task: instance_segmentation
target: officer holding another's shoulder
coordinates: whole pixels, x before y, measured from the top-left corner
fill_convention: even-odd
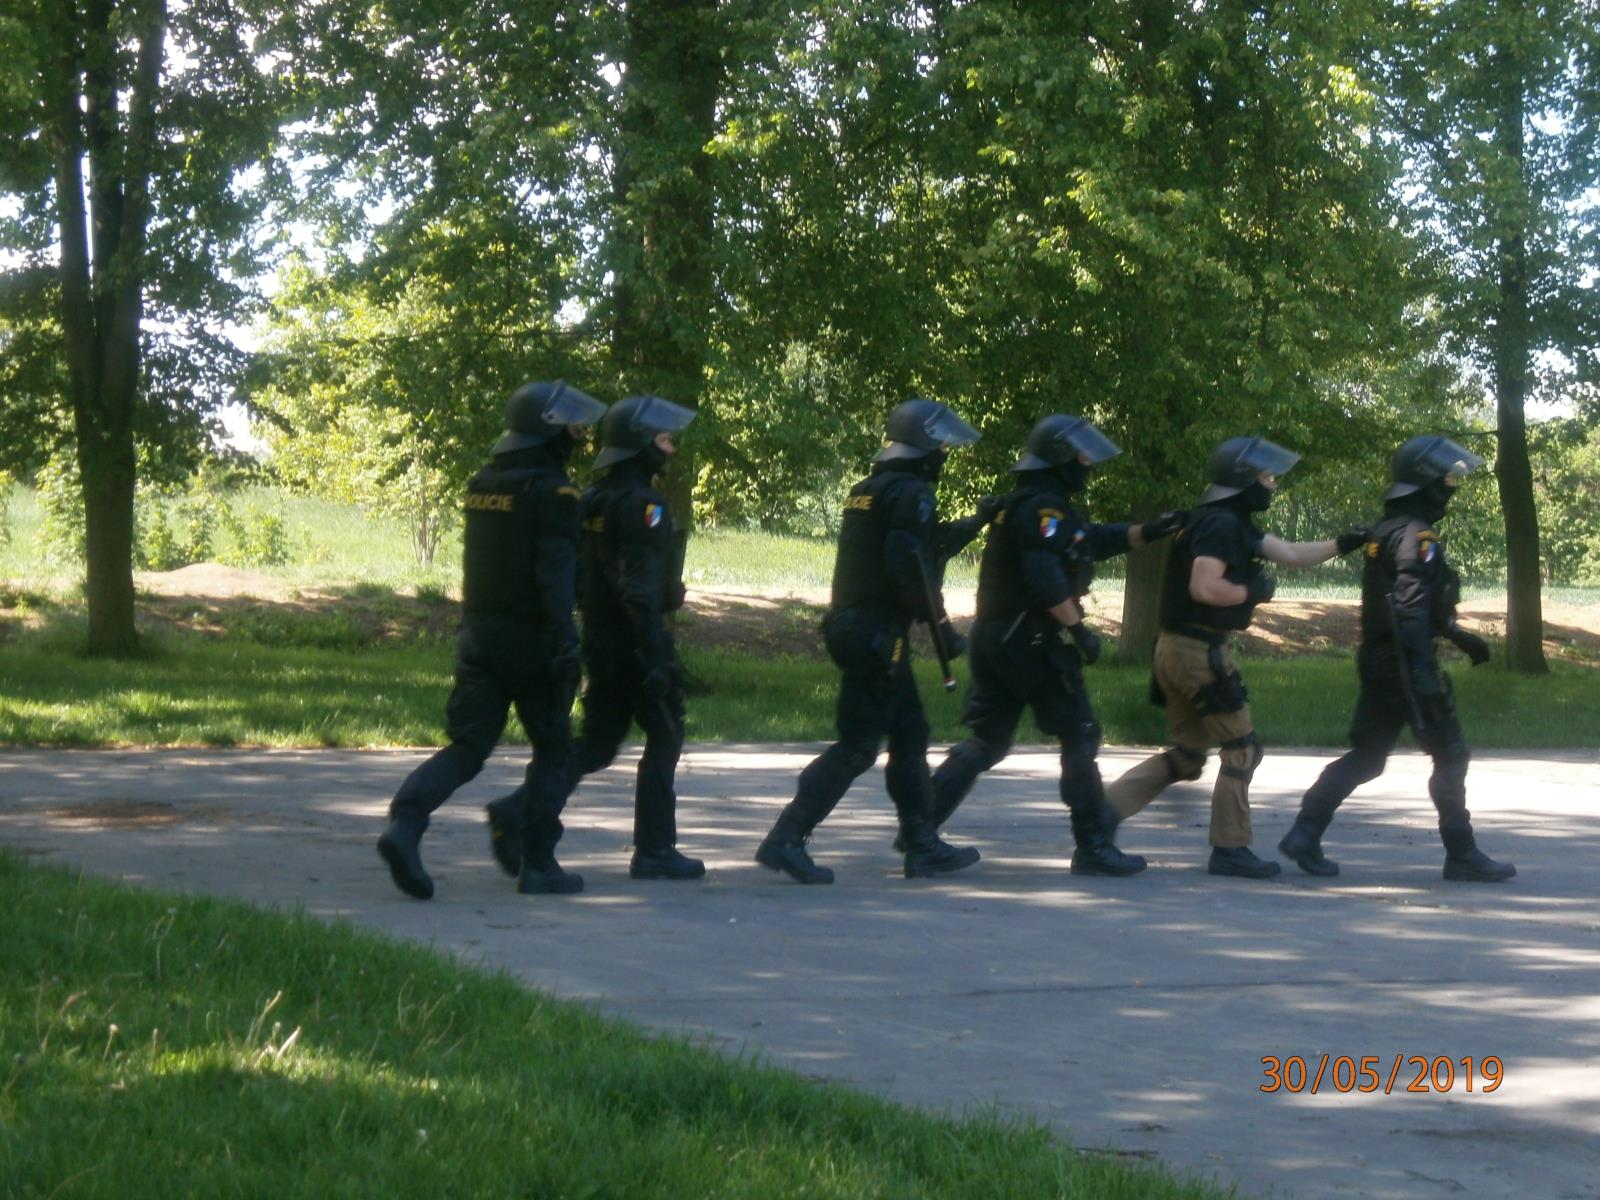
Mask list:
[[[1483,639],[1457,625],[1460,577],[1446,562],[1443,545],[1435,531],[1460,483],[1484,461],[1442,435],[1412,437],[1392,457],[1392,485],[1384,495],[1384,515],[1366,546],[1362,586],[1361,643],[1357,659],[1360,691],[1350,731],[1351,751],[1327,766],[1303,798],[1300,814],[1278,848],[1310,875],[1337,876],[1338,864],[1324,856],[1320,841],[1340,803],[1358,786],[1381,775],[1401,728],[1408,724],[1434,763],[1429,785],[1446,854],[1443,873],[1446,880],[1499,883],[1517,874],[1514,865],[1494,861],[1477,848],[1464,794],[1469,756],[1456,712],[1450,679],[1439,667],[1433,643],[1440,636],[1452,641],[1477,666],[1489,661],[1490,651]]]
[[[871,474],[852,487],[844,505],[829,611],[824,621],[825,647],[842,674],[837,713],[839,739],[801,772],[796,793],[755,853],[756,862],[806,884],[832,883],[832,871],[813,862],[804,844],[856,779],[873,765],[884,739],[889,744],[886,786],[897,813],[905,876],[927,876],[958,870],[979,861],[976,849],[952,847],[938,839],[931,817],[931,789],[926,756],[930,731],[911,669],[909,634],[912,621],[924,621],[950,652],[959,653],[962,645],[946,616],[939,584],[944,562],[972,540],[994,511],[989,507],[959,522],[939,522],[934,487],[950,449],[977,442],[979,433],[943,404],[916,397],[897,406],[887,420],[885,448],[876,456]]]
[[[1255,608],[1273,597],[1276,580],[1263,569],[1263,560],[1287,567],[1313,566],[1363,545],[1368,531],[1351,530],[1334,539],[1296,544],[1264,533],[1254,524],[1254,515],[1266,511],[1282,476],[1300,457],[1261,437],[1236,437],[1225,440],[1213,454],[1209,468],[1210,486],[1175,536],[1164,576],[1151,696],[1165,706],[1172,746],[1130,769],[1106,789],[1108,800],[1119,821],[1140,810],[1174,781],[1199,779],[1209,747],[1220,746],[1221,769],[1212,794],[1209,873],[1263,879],[1280,874],[1280,866],[1253,854],[1248,787],[1264,752],[1254,731],[1245,686],[1227,641],[1229,633],[1249,627]]]
[[[579,672],[578,638],[573,613],[577,552],[579,493],[566,474],[565,463],[579,443],[582,429],[599,419],[606,406],[563,381],[529,383],[516,391],[508,403],[505,432],[493,448],[493,461],[472,477],[465,495],[463,617],[456,649],[453,689],[446,710],[449,744],[409,774],[390,803],[389,824],[376,844],[397,888],[419,899],[431,898],[435,886],[421,863],[419,844],[433,811],[480,771],[504,729],[509,710],[514,707],[533,748],[521,801],[529,811],[519,822],[534,829],[533,811],[558,811],[564,798],[571,743],[570,714]],[[550,890],[526,884],[542,870],[538,847],[521,846],[517,857],[527,865],[518,890]]]
[[[1093,581],[1094,563],[1175,532],[1184,516],[1174,512],[1141,524],[1093,524],[1076,512],[1074,498],[1086,488],[1092,467],[1121,451],[1086,419],[1056,413],[1039,421],[1029,434],[1026,451],[1012,469],[1018,481],[989,530],[980,566],[976,618],[971,631],[971,681],[962,718],[972,735],[954,747],[933,775],[935,825],[943,825],[979,777],[1008,753],[1024,708],[1031,707],[1040,731],[1061,742],[1060,797],[1068,809],[1076,848],[1070,870],[1079,874],[1130,875],[1145,868],[1144,858],[1120,852],[1112,842],[1116,821],[1107,807],[1096,759],[1101,735],[1085,685],[1083,667],[1098,660],[1101,640],[1085,623],[1082,605]]]
[[[628,397],[609,408],[601,426],[601,451],[594,464],[601,477],[583,495],[581,506],[581,567],[578,604],[583,618],[583,659],[587,681],[583,696],[583,721],[568,768],[568,793],[582,777],[610,765],[635,721],[646,736],[636,774],[631,878],[692,881],[705,875],[704,863],[677,851],[675,772],[683,745],[684,702],[682,668],[662,615],[682,607],[685,596],[673,519],[665,496],[655,485],[676,450],[676,436],[694,420],[695,412],[653,394]],[[517,807],[515,794],[488,806],[497,845],[509,844]],[[563,831],[559,820],[549,820],[524,838],[551,852]]]

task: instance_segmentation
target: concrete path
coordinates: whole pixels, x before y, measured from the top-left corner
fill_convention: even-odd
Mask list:
[[[985,781],[946,832],[983,849],[978,867],[943,881],[904,881],[888,848],[893,822],[876,771],[860,782],[813,841],[813,853],[839,873],[834,887],[805,889],[754,866],[749,857],[815,747],[701,747],[687,754],[680,780],[681,845],[711,865],[700,884],[635,883],[626,877],[631,772],[622,764],[588,781],[573,799],[561,860],[588,880],[581,897],[520,898],[488,860],[480,805],[520,777],[519,759],[503,754],[439,816],[423,847],[439,891],[430,904],[401,897],[371,848],[388,795],[421,754],[328,752],[12,752],[0,754],[0,846],[153,887],[228,895],[343,918],[507,969],[542,989],[595,1002],[608,1012],[932,1108],[957,1112],[993,1105],[1046,1118],[1081,1147],[1155,1161],[1238,1186],[1243,1196],[1600,1197],[1600,755],[1476,756],[1468,787],[1482,845],[1522,870],[1508,886],[1444,884],[1421,758],[1404,754],[1344,808],[1327,844],[1345,870],[1336,881],[1312,880],[1291,866],[1277,882],[1218,880],[1205,875],[1206,787],[1180,786],[1122,829],[1121,844],[1151,857],[1152,869],[1129,881],[1070,876],[1052,757],[1019,752]],[[1258,851],[1271,851],[1326,754],[1273,751],[1256,778]],[[1267,1094],[1262,1056],[1301,1057],[1320,1088],[1289,1065],[1289,1087]],[[1341,1094],[1364,1055],[1389,1093]],[[1108,778],[1138,759],[1137,752],[1105,751]],[[1480,1063],[1495,1056],[1504,1081],[1489,1093]],[[1428,1060],[1432,1078],[1414,1093],[1415,1056]]]

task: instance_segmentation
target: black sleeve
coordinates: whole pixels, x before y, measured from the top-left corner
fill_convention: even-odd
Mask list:
[[[924,579],[935,582],[940,576],[929,554],[936,535],[936,501],[931,487],[919,480],[914,480],[890,493],[886,510],[885,571],[903,610],[922,620],[935,621],[943,619],[943,601],[936,588],[933,599],[939,611],[930,613]]]
[[[1246,568],[1259,550],[1261,536],[1247,523],[1226,510],[1213,510],[1202,515],[1192,526],[1188,535],[1192,554],[1195,558],[1208,557],[1219,559],[1232,571]]]
[[[578,513],[579,491],[568,483],[552,489],[539,508],[541,518],[536,528],[534,543],[535,562],[534,575],[540,610],[546,627],[554,633],[556,647],[563,649],[577,644],[578,634],[573,614],[578,558]]]
[[[667,644],[661,620],[664,583],[673,551],[673,526],[664,497],[652,491],[638,491],[624,496],[614,509],[618,557],[617,593],[627,614],[641,655],[652,660],[663,653]]]
[[[942,563],[953,557],[970,544],[985,526],[985,520],[977,513],[967,517],[952,521],[940,522],[937,527],[936,542],[938,561]]]
[[[1130,548],[1130,524],[1120,522],[1103,524],[1087,524],[1082,526],[1089,555],[1096,562],[1127,553]]]

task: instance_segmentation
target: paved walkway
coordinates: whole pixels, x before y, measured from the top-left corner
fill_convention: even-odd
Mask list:
[[[439,816],[423,847],[439,891],[430,904],[402,898],[372,850],[387,796],[420,754],[328,752],[0,752],[0,845],[153,887],[222,894],[344,918],[511,970],[532,984],[631,1019],[943,1111],[995,1105],[1044,1117],[1080,1146],[1150,1160],[1238,1185],[1243,1196],[1597,1197],[1600,1177],[1600,755],[1476,756],[1468,786],[1482,845],[1522,870],[1508,886],[1446,885],[1425,789],[1426,761],[1406,754],[1346,806],[1327,846],[1345,869],[1337,881],[1312,880],[1291,867],[1278,882],[1219,881],[1205,875],[1206,790],[1184,785],[1123,827],[1122,845],[1153,859],[1146,874],[1128,881],[1071,877],[1051,756],[1020,752],[983,782],[947,832],[982,848],[983,863],[943,882],[899,878],[889,808],[876,772],[858,784],[812,845],[839,876],[833,888],[801,888],[754,866],[749,857],[814,747],[702,747],[687,754],[681,778],[681,844],[709,859],[709,878],[696,884],[638,883],[626,878],[630,773],[622,765],[588,781],[573,799],[561,860],[589,883],[581,897],[520,898],[489,863],[479,805],[519,778],[519,760],[503,754]],[[1258,850],[1271,849],[1326,754],[1274,751],[1256,776]],[[1408,1093],[1418,1068],[1402,1060],[1391,1094],[1339,1094],[1353,1060],[1371,1054],[1385,1084],[1398,1058],[1452,1059],[1455,1079]],[[1319,1092],[1264,1094],[1262,1056],[1303,1056],[1312,1075],[1329,1055]],[[1505,1065],[1502,1085],[1486,1093],[1479,1062],[1493,1055]],[[1108,777],[1137,760],[1136,752],[1106,751]],[[1468,1092],[1461,1059],[1472,1058],[1475,1077]]]

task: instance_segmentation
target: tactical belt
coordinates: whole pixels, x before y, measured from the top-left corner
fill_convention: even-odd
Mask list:
[[[1210,627],[1184,624],[1167,627],[1164,631],[1175,635],[1200,641],[1213,648],[1226,644],[1228,631],[1215,629]]]

